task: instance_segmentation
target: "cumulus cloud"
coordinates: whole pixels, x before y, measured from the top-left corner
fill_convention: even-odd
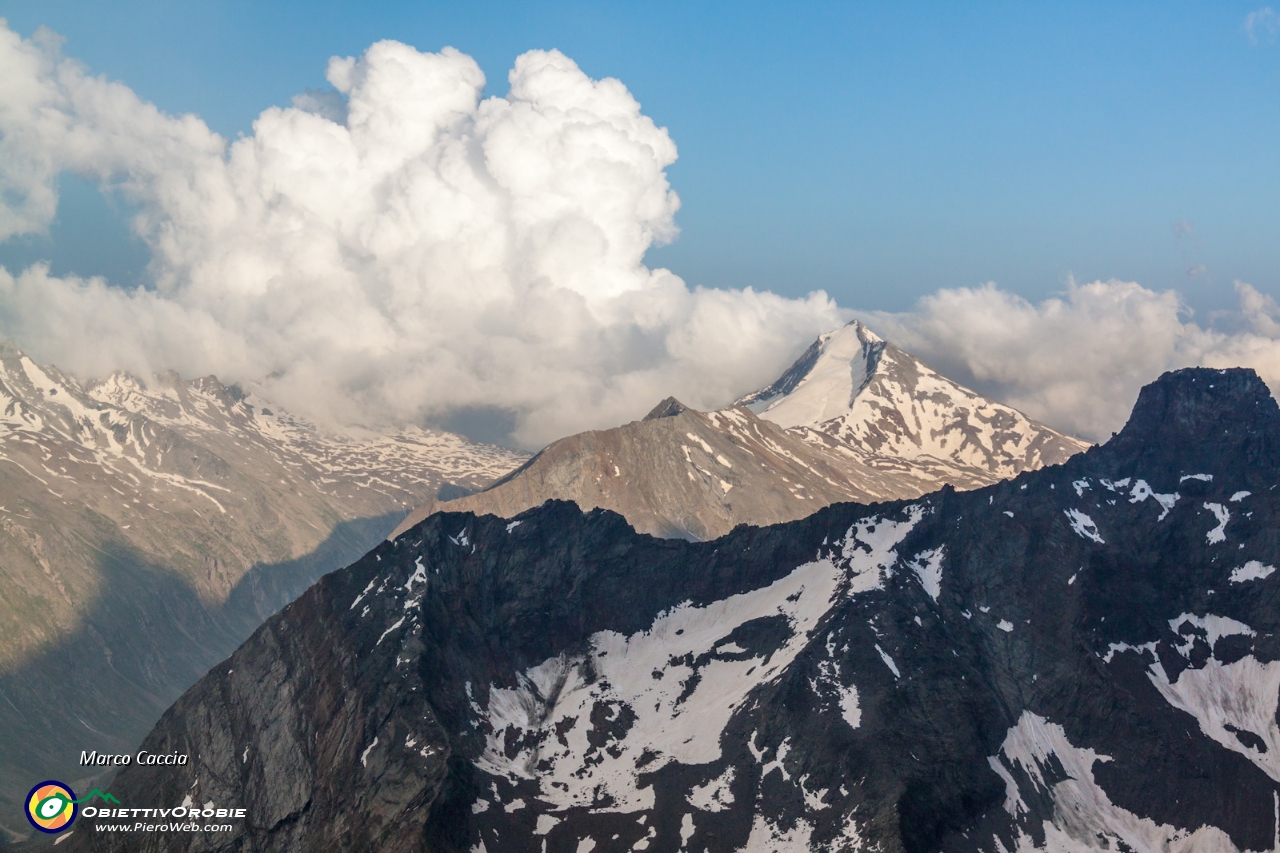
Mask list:
[[[376,43],[359,57],[333,57],[325,72],[332,89],[307,91],[259,116],[250,135],[229,142],[192,115],[171,116],[61,54],[58,36],[43,30],[24,40],[0,22],[0,239],[45,230],[57,212],[57,176],[67,170],[125,195],[139,210],[132,226],[152,251],[149,286],[129,291],[100,280],[50,276],[47,266],[0,271],[0,331],[39,358],[89,378],[124,369],[143,377],[162,368],[246,383],[292,410],[335,424],[462,423],[477,412],[514,426],[511,440],[532,448],[574,431],[624,423],[671,393],[698,408],[714,408],[773,380],[813,338],[852,317],[820,291],[795,300],[767,292],[691,288],[672,272],[643,265],[645,250],[676,235],[677,198],[664,174],[678,153],[666,130],[655,125],[619,80],[592,80],[557,51],[531,51],[515,60],[506,97],[483,98],[484,76],[473,59],[451,48],[429,54],[390,40]],[[1176,295],[1122,282],[1094,282],[1037,305],[993,286],[940,290],[906,313],[865,313],[869,325],[946,373],[1063,430],[1098,439],[1121,426],[1140,387],[1166,369],[1192,364],[1254,366],[1275,386],[1280,380],[1280,312],[1271,297],[1239,284],[1240,310],[1212,328],[1193,322]],[[1176,223],[1179,238],[1193,235],[1189,223]]]
[[[1233,315],[1221,318],[1236,327],[1225,331],[1196,324],[1174,291],[1156,292],[1131,282],[1108,281],[1081,285],[1071,282],[1064,294],[1036,304],[991,285],[942,290],[920,301],[912,311],[903,313],[866,312],[861,315],[869,325],[951,378],[971,386],[1057,428],[1090,439],[1103,440],[1124,424],[1141,387],[1165,371],[1188,366],[1254,367],[1275,392],[1280,386],[1280,309],[1275,300],[1243,282],[1235,285],[1241,308]]]
[[[142,375],[164,367],[254,384],[286,407],[332,422],[377,424],[438,419],[460,409],[497,408],[512,414],[516,441],[533,447],[569,432],[627,421],[668,393],[707,408],[772,379],[814,335],[843,321],[844,313],[821,291],[799,300],[762,292],[691,289],[676,275],[641,262],[648,247],[675,237],[678,199],[665,178],[677,148],[617,79],[592,80],[558,51],[531,51],[516,59],[507,96],[481,98],[486,79],[473,59],[452,48],[429,54],[390,40],[374,44],[360,57],[332,58],[325,75],[333,90],[303,92],[287,107],[264,110],[248,136],[228,142],[193,115],[171,116],[61,54],[58,36],[43,30],[26,40],[0,23],[0,240],[47,229],[57,210],[56,177],[67,170],[122,193],[140,209],[132,225],[152,250],[151,287],[130,292],[99,281],[51,277],[45,267],[0,272],[0,331],[46,360],[88,377],[123,368]]]

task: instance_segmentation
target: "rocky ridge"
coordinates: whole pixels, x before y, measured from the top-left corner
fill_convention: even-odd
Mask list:
[[[488,513],[509,518],[549,499],[570,500],[585,509],[604,508],[620,513],[641,533],[701,540],[716,538],[742,523],[761,525],[798,519],[839,500],[864,502],[918,497],[948,484],[968,490],[1063,460],[1089,446],[950,381],[855,321],[818,339],[778,381],[719,412],[701,413],[668,398],[644,419],[614,429],[582,433],[554,442],[519,469],[480,493],[448,501],[431,500],[408,515],[392,534],[397,535],[436,511]]]
[[[1280,498],[1280,409],[1253,371],[1194,369],[1168,374],[1143,390],[1128,426],[1112,441],[1053,466],[981,489],[871,505],[835,504],[801,520],[696,543],[638,535],[617,514],[553,502],[512,519],[442,512],[323,580],[274,618],[171,708],[145,742],[151,751],[190,753],[187,767],[126,768],[111,788],[124,804],[206,802],[249,812],[230,834],[167,836],[93,832],[84,818],[66,849],[297,851],[988,851],[1032,850],[1229,851],[1272,849],[1280,832],[1280,573]]]
[[[0,348],[0,697],[0,729],[6,736],[0,759],[0,823],[17,836],[29,829],[16,802],[34,782],[52,776],[80,782],[92,771],[78,767],[79,751],[130,752],[167,706],[268,617],[325,572],[353,560],[382,538],[404,512],[450,483],[477,488],[519,464],[523,457],[507,450],[471,444],[458,436],[411,429],[388,435],[336,435],[211,377],[187,381],[173,373],[145,382],[122,374],[89,386],[6,345]]]
[[[690,409],[670,397],[643,419],[611,430],[585,432],[553,443],[521,467],[478,494],[425,504],[401,522],[392,535],[398,535],[434,511],[472,512],[510,518],[549,499],[571,500],[583,508],[607,508],[624,516],[636,530],[658,536],[702,540],[721,535],[740,523],[767,524],[800,518],[836,501],[868,501],[903,496],[917,496],[938,487],[937,480],[896,459],[864,460],[840,457],[740,407],[707,413]]]

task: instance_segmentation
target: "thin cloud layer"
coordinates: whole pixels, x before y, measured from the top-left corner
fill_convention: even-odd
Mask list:
[[[675,237],[678,200],[663,171],[676,160],[676,147],[617,79],[592,80],[558,51],[532,51],[517,58],[506,97],[481,98],[485,78],[473,59],[451,48],[427,54],[391,40],[374,44],[361,57],[332,58],[325,75],[335,91],[302,93],[289,108],[269,108],[256,120],[253,134],[229,143],[193,116],[172,117],[60,54],[58,37],[44,30],[28,40],[0,27],[0,238],[45,230],[57,211],[56,176],[68,170],[121,192],[141,208],[133,226],[152,249],[154,288],[129,292],[95,281],[52,277],[44,267],[0,274],[0,331],[46,360],[88,377],[123,368],[142,375],[165,368],[256,384],[283,405],[331,422],[389,423],[438,419],[464,409],[507,409],[515,419],[514,440],[533,447],[569,432],[633,419],[668,393],[707,408],[770,379],[816,334],[841,322],[842,314],[823,292],[791,300],[767,292],[692,289],[668,270],[646,268],[641,261],[649,246]]]
[[[1274,42],[1278,33],[1280,33],[1280,16],[1269,6],[1264,6],[1248,13],[1242,27],[1251,43],[1256,44],[1260,42]]]
[[[860,315],[870,326],[944,373],[1059,429],[1091,440],[1104,440],[1124,424],[1141,387],[1166,371],[1188,366],[1227,367],[1254,367],[1275,393],[1280,386],[1280,308],[1272,298],[1243,283],[1235,284],[1241,307],[1237,313],[1220,318],[1230,331],[1203,327],[1192,321],[1174,291],[1156,292],[1131,282],[1109,281],[1079,285],[1072,282],[1064,295],[1035,304],[990,284],[976,288],[944,289],[920,301],[910,313],[867,312]]]

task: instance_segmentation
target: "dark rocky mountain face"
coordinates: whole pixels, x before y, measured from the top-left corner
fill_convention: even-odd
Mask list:
[[[96,833],[85,818],[64,849],[295,851],[1002,851],[1025,850],[1231,851],[1273,849],[1280,825],[1280,536],[1280,409],[1251,370],[1170,373],[1143,391],[1130,423],[1116,439],[1066,462],[970,493],[947,490],[910,502],[833,505],[806,519],[766,528],[740,527],[718,541],[695,543],[637,535],[615,514],[553,502],[512,520],[441,513],[323,580],[269,622],[169,710],[144,744],[151,753],[190,753],[186,767],[126,767],[111,788],[124,805],[211,804],[248,810],[231,834]]]

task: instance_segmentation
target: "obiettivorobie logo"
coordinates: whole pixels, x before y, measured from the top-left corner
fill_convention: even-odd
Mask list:
[[[77,799],[69,786],[55,780],[48,780],[33,787],[28,796],[26,809],[28,820],[37,829],[48,834],[56,834],[68,828],[76,820],[79,805],[98,799],[119,805],[119,801],[112,795],[95,788],[84,799]]]
[[[44,833],[55,834],[68,830],[78,817],[97,821],[92,825],[95,831],[120,832],[231,832],[235,827],[228,823],[219,824],[177,823],[172,819],[229,818],[242,819],[246,817],[246,809],[215,808],[211,801],[202,806],[190,804],[190,796],[179,806],[168,808],[123,806],[115,796],[96,788],[79,800],[68,785],[55,780],[48,780],[33,787],[28,795],[26,811],[28,819],[34,827]],[[146,818],[132,823],[102,823],[99,819],[120,820]],[[89,805],[95,800],[102,800],[102,806]],[[153,823],[158,817],[166,823]]]

